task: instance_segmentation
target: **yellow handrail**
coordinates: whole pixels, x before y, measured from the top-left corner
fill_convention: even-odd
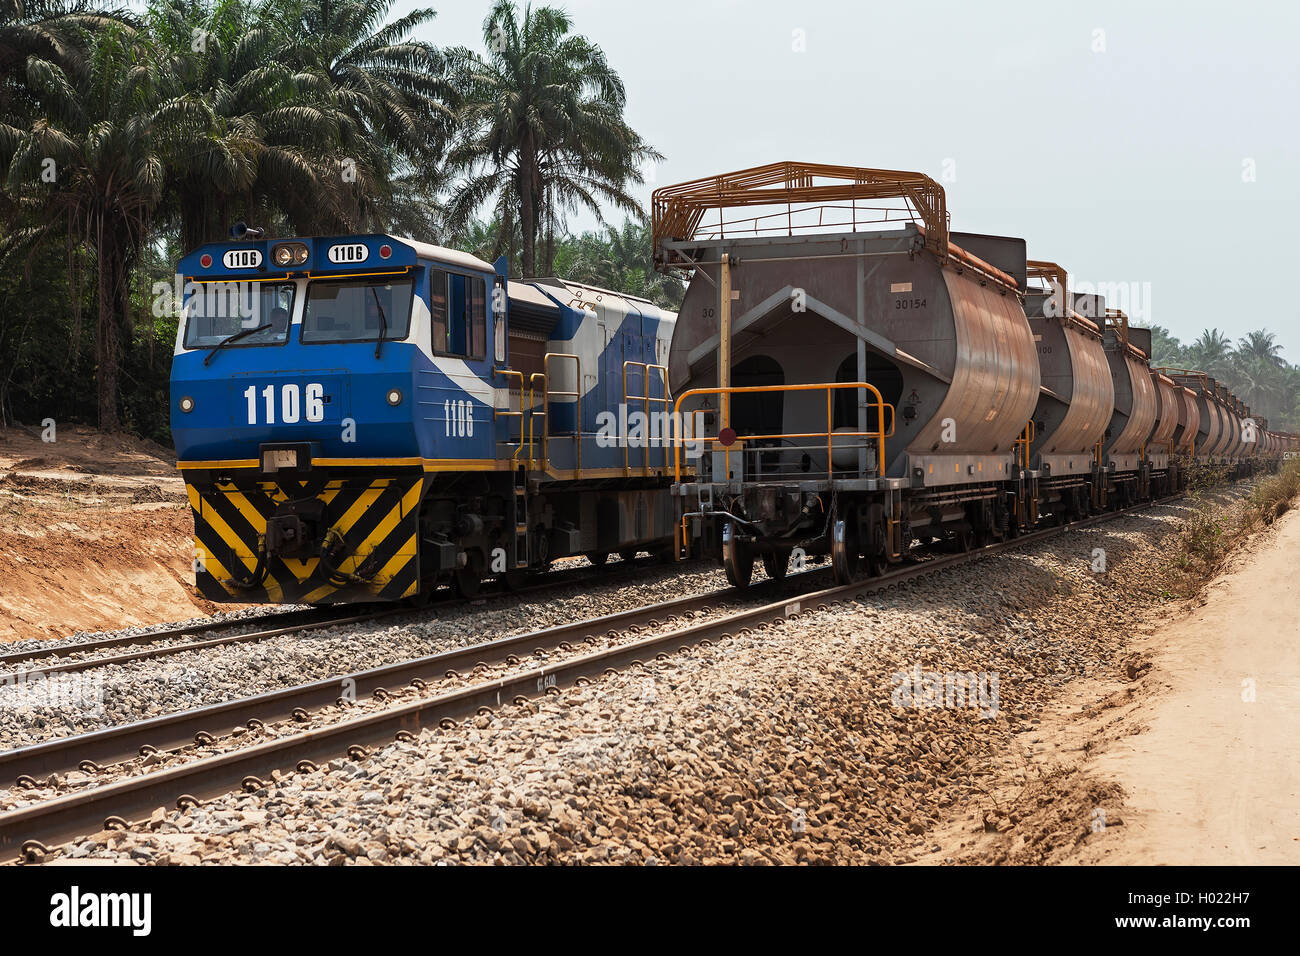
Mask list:
[[[549,413],[549,402],[552,396],[567,397],[574,397],[576,401],[576,413],[574,433],[576,450],[575,459],[575,478],[580,478],[581,468],[582,418],[581,409],[581,392],[583,383],[582,378],[580,357],[570,353],[547,352],[543,357],[543,367],[544,405]],[[566,359],[574,361],[576,370],[575,391],[552,391],[549,386],[550,376],[550,363],[552,359]],[[549,444],[550,430],[548,413],[546,424],[546,429],[543,434],[543,455],[549,466]]]
[[[646,447],[643,462],[643,476],[649,476],[650,444],[650,437],[649,433],[651,421],[649,407],[651,401],[668,407],[671,403],[668,385],[668,369],[664,365],[631,361],[624,361],[622,371],[623,393],[623,403],[625,408],[630,400],[642,400],[647,423]],[[643,395],[628,395],[628,366],[641,368],[643,375]],[[663,387],[663,397],[659,398],[649,396],[650,386],[650,378],[649,374],[651,369],[659,371]],[[629,451],[627,436],[623,436],[624,476],[630,476]],[[666,433],[660,436],[664,447],[664,469],[669,468],[668,455],[669,437]]]
[[[547,380],[545,373],[535,372],[529,376],[529,403],[531,411],[529,419],[529,433],[530,467],[532,463],[532,452],[535,447],[534,426],[535,418],[540,417],[544,419],[547,427],[542,431],[542,456],[537,465],[544,470],[549,466],[548,450],[546,446],[546,436],[549,429],[549,410],[545,402]],[[539,377],[542,381],[543,403],[540,407],[542,411],[537,411],[537,406],[535,398],[537,390],[536,381]]]
[[[877,471],[882,473],[885,466],[885,439],[893,436],[896,416],[893,404],[884,402],[880,392],[873,384],[862,382],[848,382],[799,385],[781,385],[691,389],[679,396],[674,406],[674,425],[679,431],[674,446],[674,481],[681,482],[681,406],[686,399],[700,395],[730,396],[747,393],[810,391],[825,389],[827,393],[827,427],[825,432],[816,432],[742,436],[747,440],[766,440],[826,437],[828,478],[833,478],[833,437],[874,439],[877,445]],[[832,391],[839,389],[862,389],[871,392],[875,399],[868,407],[877,410],[877,430],[862,432],[835,432],[833,425],[833,412]],[[724,450],[724,466],[730,476],[730,444]],[[892,412],[889,432],[884,429],[884,412],[887,407]],[[710,437],[691,435],[692,440],[716,440],[717,436]]]
[[[1029,460],[1029,448],[1036,437],[1036,427],[1035,423],[1032,419],[1027,422],[1025,428],[1013,443],[1021,447],[1021,467],[1028,468]]]

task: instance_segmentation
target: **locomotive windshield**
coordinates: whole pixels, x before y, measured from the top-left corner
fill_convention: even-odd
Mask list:
[[[316,280],[309,283],[302,327],[301,342],[309,343],[372,341],[405,339],[408,331],[414,283],[410,278],[391,281],[350,279],[346,280]]]
[[[212,347],[242,331],[259,330],[242,336],[232,347],[281,344],[287,340],[293,308],[295,285],[291,283],[272,283],[241,281],[204,283],[199,285],[186,301],[186,330],[184,342],[186,348],[203,348]]]

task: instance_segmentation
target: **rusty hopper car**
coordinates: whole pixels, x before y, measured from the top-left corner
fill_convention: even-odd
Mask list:
[[[772,576],[783,574],[791,550],[830,555],[839,579],[852,579],[861,568],[877,573],[906,553],[912,541],[944,539],[960,550],[1014,532],[1026,522],[1027,478],[1023,464],[1028,422],[1039,399],[1041,377],[1032,334],[1019,298],[1026,272],[1023,240],[949,233],[943,189],[919,173],[783,163],[657,190],[654,197],[656,252],[662,268],[687,271],[691,278],[670,351],[669,375],[681,421],[691,425],[699,477],[674,486],[684,501],[683,537],[720,556],[733,584],[747,584],[757,555]],[[892,200],[909,221],[885,230],[869,218]]]
[[[1028,264],[1029,279],[1048,282],[1047,288],[1026,290],[1025,309],[1035,342],[1041,372],[1041,390],[1030,428],[1027,467],[1037,479],[1037,492],[1028,502],[1031,515],[1057,515],[1068,521],[1089,513],[1096,479],[1096,447],[1110,421],[1114,400],[1114,388],[1098,324],[1074,308],[1075,303],[1087,309],[1096,297],[1071,297],[1067,289],[1067,270],[1054,262],[1032,261]]]
[[[1104,508],[1113,499],[1123,508],[1143,497],[1148,470],[1143,459],[1145,441],[1151,433],[1157,419],[1159,398],[1150,374],[1148,355],[1131,340],[1126,316],[1121,311],[1108,309],[1106,313],[1105,348],[1115,388],[1115,400],[1110,424],[1105,434],[1099,459],[1107,479],[1099,487],[1100,498],[1096,504]]]

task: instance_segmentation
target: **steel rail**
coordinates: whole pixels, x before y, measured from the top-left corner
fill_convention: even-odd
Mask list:
[[[0,814],[0,850],[20,850],[20,860],[40,861],[48,850],[46,843],[59,844],[102,827],[124,826],[169,803],[182,808],[242,787],[250,792],[261,788],[269,773],[292,766],[302,773],[316,769],[316,761],[346,753],[357,759],[369,754],[365,747],[412,739],[423,728],[452,726],[457,718],[519,704],[627,666],[644,664],[652,657],[663,660],[671,652],[691,644],[700,644],[885,589],[931,573],[1155,507],[1177,499],[1175,495],[1026,534],[981,548],[911,565],[875,578],[831,587],[742,610],[731,615],[640,638],[629,643],[548,664],[272,740],[81,791]],[[463,649],[467,659],[481,654],[484,646]],[[645,610],[663,614],[665,605]],[[591,625],[602,618],[570,626]]]
[[[600,575],[599,580],[616,580],[622,573],[621,563],[615,566],[596,570],[587,567],[565,568],[548,572],[539,580],[514,590],[496,589],[466,599],[446,594],[421,607],[405,604],[378,607],[367,605],[370,610],[298,624],[158,647],[151,647],[122,654],[87,658],[7,673],[0,672],[0,685],[28,682],[53,674],[79,672],[105,666],[123,664],[225,645],[256,642],[295,632],[301,633],[402,615],[417,616],[434,609],[464,606],[477,601],[501,599],[581,582]],[[66,657],[81,650],[154,642],[189,633],[227,630],[248,622],[233,621],[207,625],[189,625],[181,629],[110,638],[78,645],[60,645],[49,650],[33,650],[0,657],[0,665],[27,662],[49,656]],[[307,613],[302,611],[283,612],[287,615]],[[642,566],[642,561],[632,562],[635,568]]]
[[[256,720],[266,725],[280,720],[310,720],[309,710],[338,704],[341,699],[382,696],[391,689],[458,676],[460,671],[518,661],[525,655],[542,653],[587,639],[660,624],[685,614],[708,611],[720,602],[739,602],[758,590],[788,581],[795,582],[805,575],[822,575],[827,568],[820,567],[776,581],[764,582],[748,593],[730,588],[510,636],[241,698],[0,752],[0,779],[11,779],[19,786],[33,786],[38,776],[80,769],[90,772],[155,752],[167,753],[229,736],[235,729]]]

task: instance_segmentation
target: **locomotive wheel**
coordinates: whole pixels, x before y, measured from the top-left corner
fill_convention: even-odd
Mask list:
[[[873,576],[880,577],[888,571],[889,562],[887,532],[883,507],[879,504],[871,504],[868,510],[868,537],[865,551],[867,571]]]
[[[501,574],[500,579],[508,591],[519,591],[525,586],[527,578],[527,570],[522,568],[517,568],[505,572]]]
[[[455,570],[452,574],[451,585],[454,592],[459,598],[470,599],[476,597],[482,589],[482,577],[476,569],[469,566]]]
[[[609,557],[609,552],[592,552],[585,555],[586,558],[594,567],[601,568],[605,566]]]
[[[754,553],[744,541],[737,539],[733,525],[729,522],[723,528],[722,560],[727,579],[732,586],[741,589],[747,588],[751,581],[754,562]]]
[[[637,549],[625,549],[619,551],[618,554],[621,559],[626,562],[630,562],[634,560],[639,552]]]
[[[951,543],[954,551],[958,553],[966,553],[972,550],[974,539],[973,531],[970,529],[960,529],[952,532]]]
[[[779,581],[786,576],[789,565],[790,555],[789,550],[778,552],[769,552],[762,555],[763,568],[768,578]]]
[[[859,556],[861,549],[856,511],[850,507],[842,518],[836,519],[832,527],[831,554],[834,577],[837,584],[850,584],[856,580],[860,566]]]

